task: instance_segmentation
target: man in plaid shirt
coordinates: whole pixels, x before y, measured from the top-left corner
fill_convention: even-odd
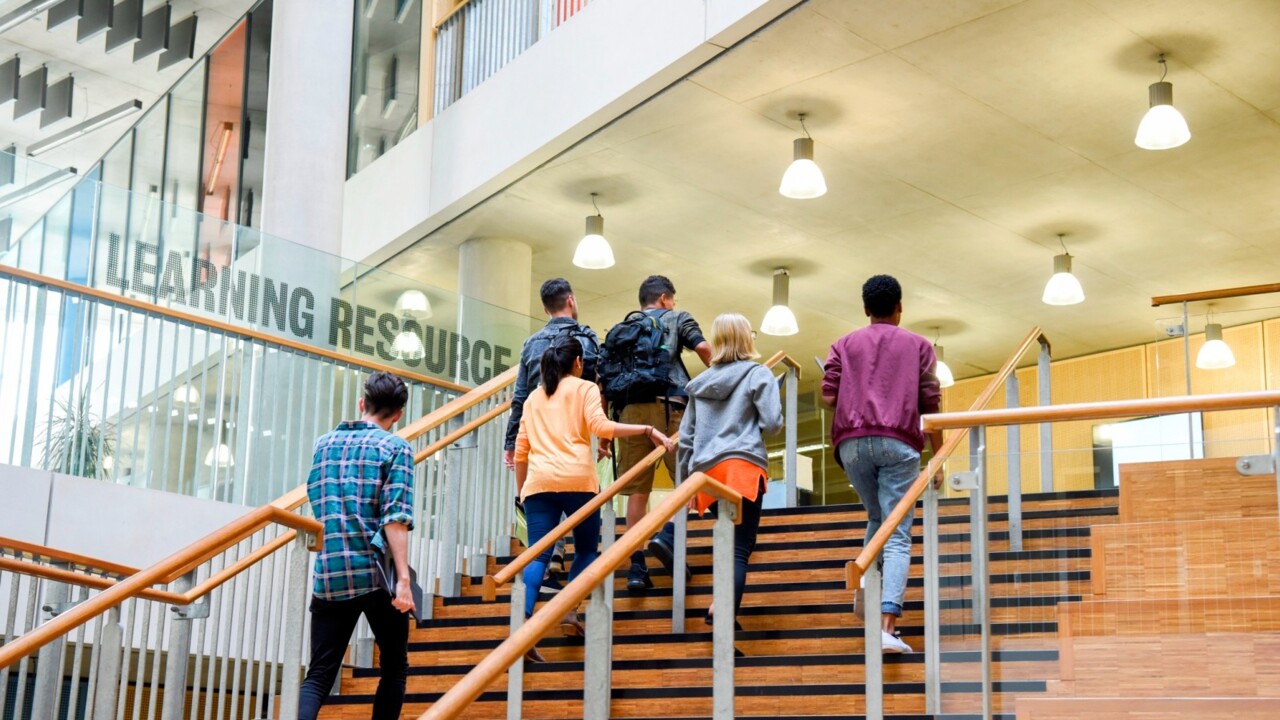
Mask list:
[[[362,614],[368,622],[380,651],[380,678],[372,711],[373,720],[399,719],[406,688],[409,614],[414,608],[408,564],[408,535],[413,526],[413,460],[409,443],[388,431],[402,416],[408,392],[402,379],[380,371],[367,378],[359,405],[363,417],[357,421],[345,421],[317,440],[308,481],[308,495],[315,518],[324,524],[323,548],[315,560],[311,634],[311,661],[301,690],[299,720],[314,720],[334,683],[358,619]],[[383,588],[371,542],[379,534],[392,555],[398,580],[394,597]]]

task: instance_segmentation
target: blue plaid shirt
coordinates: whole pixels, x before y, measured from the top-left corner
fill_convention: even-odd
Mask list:
[[[348,600],[376,590],[380,585],[371,542],[385,523],[399,522],[413,528],[413,462],[410,444],[368,421],[345,421],[316,441],[312,467],[308,479],[308,495],[314,517],[324,525],[323,549],[318,553],[314,568],[314,597],[325,600]]]

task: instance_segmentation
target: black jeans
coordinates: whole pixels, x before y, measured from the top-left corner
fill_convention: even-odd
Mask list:
[[[405,693],[408,663],[409,614],[402,613],[393,607],[391,596],[383,589],[350,600],[332,601],[313,598],[311,604],[311,661],[300,691],[299,720],[315,720],[339,673],[344,656],[359,617],[363,614],[370,626],[380,653],[380,677],[371,714],[372,720],[396,720],[400,718]]]
[[[740,524],[735,526],[734,543],[734,592],[735,616],[741,607],[750,557],[756,545],[765,490],[765,484],[762,478],[759,485],[756,500],[752,501],[744,498],[742,505],[743,516]],[[675,526],[673,522],[668,522],[658,536],[670,547],[674,548],[674,538]],[[708,510],[707,517],[717,517],[718,502]]]

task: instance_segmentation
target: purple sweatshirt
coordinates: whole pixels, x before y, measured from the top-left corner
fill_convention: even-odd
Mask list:
[[[921,415],[938,412],[942,390],[934,373],[936,358],[932,345],[925,339],[890,323],[873,323],[841,338],[832,345],[825,367],[821,391],[824,396],[836,396],[836,403],[831,432],[833,449],[849,438],[873,436],[890,437],[903,441],[919,451],[923,449],[924,437],[921,427]]]

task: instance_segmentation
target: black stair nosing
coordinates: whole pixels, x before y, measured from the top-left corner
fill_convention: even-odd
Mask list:
[[[749,656],[735,659],[735,667],[848,666],[865,665],[865,653]],[[713,659],[709,657],[674,658],[614,659],[612,666],[613,671],[634,671],[676,669],[709,669],[713,667]],[[993,650],[993,661],[1003,663],[1026,662],[1051,662],[1059,659],[1058,650],[1044,649]],[[410,676],[464,675],[475,667],[470,664],[437,666],[411,666],[408,671]],[[543,663],[525,664],[525,673],[582,672],[584,663],[580,661],[552,661]],[[940,658],[943,663],[978,663],[980,658],[979,651],[943,651]],[[923,653],[883,656],[884,664],[922,664],[926,661]],[[378,668],[353,668],[353,678],[375,678],[381,676]]]
[[[737,642],[800,640],[826,640],[858,638],[864,636],[864,627],[831,627],[827,628],[800,628],[739,631],[734,634]],[[614,636],[614,645],[667,645],[685,643],[708,643],[712,641],[712,632],[709,627],[706,632],[618,634]],[[487,638],[478,640],[410,641],[409,652],[420,652],[494,649],[506,638]],[[992,635],[1004,636],[1028,633],[1054,633],[1058,630],[1056,622],[1012,622],[990,624]],[[945,636],[975,636],[979,634],[978,625],[963,623],[940,624],[940,633]],[[540,642],[546,647],[580,647],[584,644],[580,637],[544,637]],[[924,635],[923,626],[904,625],[897,628],[903,637],[919,637]]]

